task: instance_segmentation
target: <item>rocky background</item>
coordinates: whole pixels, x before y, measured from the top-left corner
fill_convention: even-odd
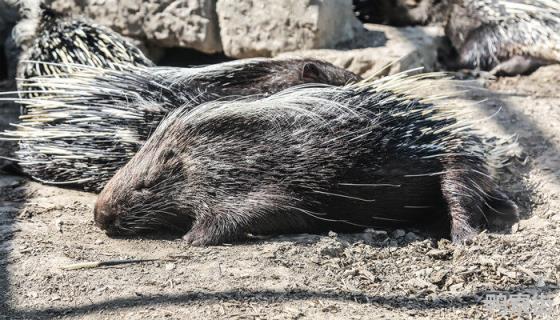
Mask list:
[[[485,319],[558,318],[560,301],[560,123],[559,66],[552,65],[527,76],[492,80],[483,78],[457,83],[457,89],[469,91],[448,103],[464,105],[466,115],[483,134],[505,138],[516,134],[520,146],[500,182],[520,206],[523,219],[510,230],[484,232],[470,244],[459,246],[429,238],[416,230],[371,230],[355,235],[295,235],[250,241],[246,243],[194,249],[175,239],[110,239],[93,226],[91,210],[96,195],[34,183],[21,176],[0,173],[0,319],[193,319],[202,317],[232,319]],[[247,57],[303,56],[320,58],[365,76],[394,73],[422,66],[425,71],[442,70],[441,58],[451,52],[437,19],[438,0],[379,0],[374,8],[365,0],[65,0],[53,0],[52,7],[61,12],[86,16],[131,38],[159,65],[189,66]],[[11,33],[26,34],[30,27],[24,23],[17,24],[22,15],[35,13],[16,11],[15,0],[0,0],[0,91],[13,90],[17,44]],[[128,265],[72,270],[63,268],[74,263],[144,258],[151,261]],[[515,309],[507,304],[503,312],[484,303],[491,294],[513,295],[530,294]],[[17,121],[18,105],[0,100],[0,130]],[[9,155],[13,145],[0,145],[0,156]],[[446,92],[446,88],[428,88],[429,93]],[[544,300],[546,307],[536,306]]]

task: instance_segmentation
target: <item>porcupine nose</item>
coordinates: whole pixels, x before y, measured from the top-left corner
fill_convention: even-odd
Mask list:
[[[107,207],[98,201],[95,205],[94,212],[94,219],[96,226],[108,233],[114,228],[116,219],[116,215],[110,214],[110,211],[105,208]]]

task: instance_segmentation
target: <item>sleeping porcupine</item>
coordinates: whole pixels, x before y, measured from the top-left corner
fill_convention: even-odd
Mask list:
[[[310,85],[291,88],[266,98],[208,102],[193,109],[188,106],[176,110],[165,119],[134,157],[106,185],[97,200],[94,211],[95,223],[111,235],[131,235],[153,230],[175,230],[186,234],[184,239],[194,245],[208,245],[239,240],[247,234],[270,234],[334,230],[352,231],[370,227],[411,225],[429,230],[438,236],[450,236],[455,241],[467,240],[478,229],[496,220],[512,221],[517,219],[517,208],[500,189],[490,175],[488,154],[478,136],[455,118],[450,110],[410,95],[407,87],[418,86],[419,76],[409,78],[396,76],[370,83],[341,87]]]
[[[277,92],[293,85],[312,82],[340,85],[361,79],[357,75],[322,61],[311,59],[249,59],[197,68],[181,68],[155,67],[137,48],[114,32],[82,19],[64,18],[43,7],[37,37],[24,56],[32,63],[25,63],[21,69],[23,79],[19,83],[20,102],[26,107],[17,130],[4,133],[4,137],[21,141],[16,156],[23,171],[35,179],[46,183],[61,184],[99,191],[114,172],[128,161],[169,110],[188,102],[202,102],[220,98]]]
[[[560,62],[560,2],[556,0],[534,0],[530,1],[518,0],[450,0],[445,30],[447,35],[458,52],[460,67],[477,68],[488,70],[497,75],[514,75],[528,73],[543,65]]]
[[[106,181],[129,160],[169,111],[188,102],[195,104],[215,99],[233,99],[243,95],[266,95],[299,84],[314,82],[341,85],[358,80],[358,76],[328,63],[311,59],[248,59],[197,68],[179,68],[122,66],[121,70],[117,70],[72,66],[74,70],[68,74],[61,74],[57,77],[36,77],[25,81],[35,88],[41,87],[45,96],[20,100],[29,111],[15,130],[3,134],[20,142],[20,148],[16,153],[20,165],[27,174],[42,182],[77,186],[87,190],[100,190]]]

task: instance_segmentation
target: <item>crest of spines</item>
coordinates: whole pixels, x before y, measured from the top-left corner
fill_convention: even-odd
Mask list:
[[[470,14],[476,16],[483,21],[489,22],[493,21],[497,22],[509,19],[548,19],[560,24],[560,1],[555,0],[482,0],[458,0],[464,7],[468,9]]]

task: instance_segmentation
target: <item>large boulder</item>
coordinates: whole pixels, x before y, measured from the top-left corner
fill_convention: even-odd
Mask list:
[[[182,47],[195,49],[207,53],[214,53],[222,51],[215,6],[217,0],[53,0],[51,6],[58,11],[84,15],[101,24],[105,25],[126,36],[144,41],[150,44],[163,47]]]
[[[364,77],[370,76],[374,74],[387,75],[415,68],[422,67],[424,71],[432,71],[438,69],[438,50],[444,46],[444,35],[441,27],[412,27],[398,28],[381,25],[365,24],[366,32],[361,36],[346,44],[347,48],[337,48],[342,50],[321,49],[317,50],[299,50],[277,55],[281,57],[304,57],[321,59],[347,69]]]
[[[282,52],[291,51],[300,49],[333,48],[339,43],[351,40],[363,28],[360,22],[354,16],[351,0],[218,0],[217,7],[223,50],[226,55],[235,58],[243,58],[261,56],[274,56]]]

